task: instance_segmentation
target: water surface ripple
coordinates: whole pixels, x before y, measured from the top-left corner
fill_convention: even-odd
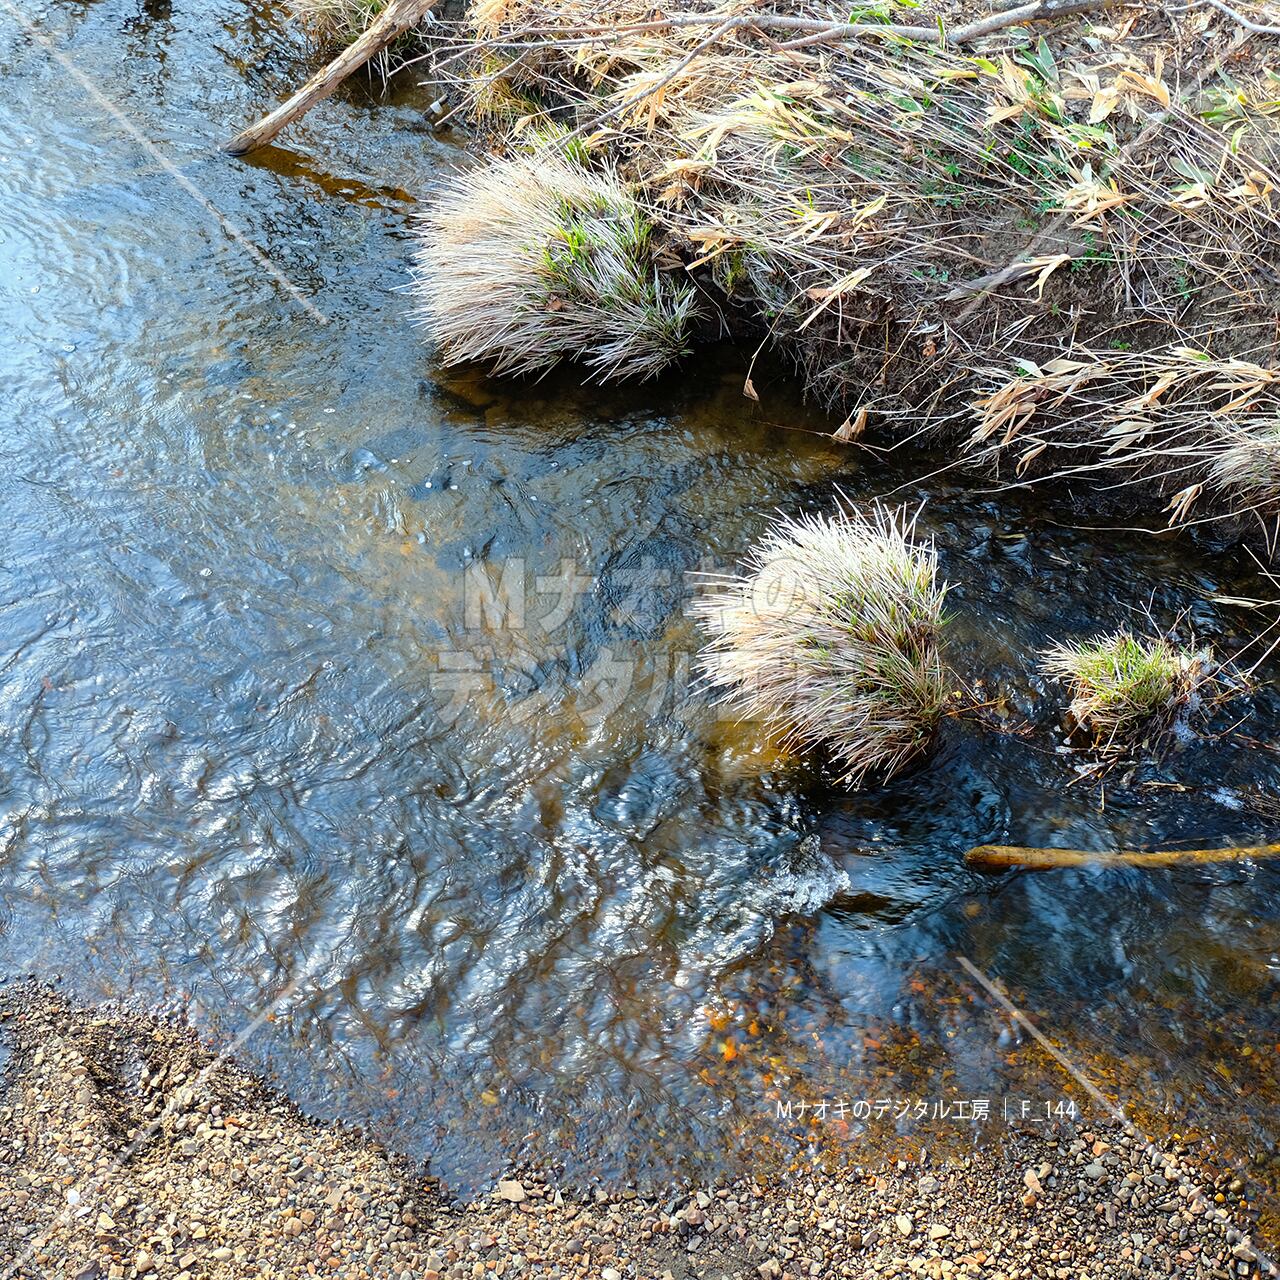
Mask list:
[[[957,475],[910,484],[939,459],[880,460],[825,441],[826,425],[775,377],[758,408],[742,398],[743,353],[713,351],[684,376],[626,392],[575,389],[569,376],[513,388],[439,370],[410,329],[404,281],[411,204],[460,153],[423,125],[423,91],[351,89],[253,163],[228,162],[213,145],[298,81],[302,51],[261,0],[52,0],[29,16],[331,321],[319,326],[9,17],[0,16],[0,285],[8,338],[0,351],[0,965],[103,994],[176,1004],[225,1038],[280,1001],[242,1051],[318,1112],[360,1120],[464,1187],[520,1153],[561,1161],[572,1175],[723,1169],[820,1136],[774,1119],[780,1099],[1052,1094],[1062,1083],[1021,1055],[1005,1023],[956,973],[957,952],[1000,977],[1102,1081],[1179,1128],[1217,1135],[1234,1157],[1273,1158],[1279,911],[1273,865],[983,879],[963,869],[963,850],[988,839],[1101,847],[1253,839],[1274,829],[1276,696],[1265,681],[1240,727],[1106,790],[1072,784],[1053,699],[1029,664],[1046,639],[1185,612],[1203,638],[1229,650],[1259,617],[1214,599],[1267,593],[1244,559],[1179,539],[1071,529],[1063,496],[994,497]],[[1001,697],[1007,732],[953,721],[932,764],[886,789],[845,796],[721,718],[690,678],[689,575],[732,562],[775,511],[827,506],[837,483],[850,495],[921,497],[953,591],[955,665]]]

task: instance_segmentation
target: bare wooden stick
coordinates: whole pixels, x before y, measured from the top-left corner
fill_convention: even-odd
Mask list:
[[[1280,856],[1280,844],[1197,850],[1129,851],[1096,852],[1081,850],[992,845],[971,848],[965,856],[966,865],[981,870],[1046,870],[1080,866],[1101,867],[1127,866],[1151,867],[1228,862],[1264,859]]]
[[[390,4],[369,28],[283,104],[224,144],[223,150],[233,155],[242,155],[268,144],[286,127],[304,115],[311,107],[331,94],[345,79],[380,53],[398,37],[422,19],[433,6],[436,0],[391,0]]]
[[[1207,3],[1232,19],[1247,31],[1261,34],[1280,35],[1280,26],[1266,24],[1255,21],[1219,0],[1201,0],[1202,3]]]
[[[794,49],[814,44],[839,42],[852,37],[870,34],[880,34],[918,40],[937,40],[942,43],[957,45],[968,43],[999,30],[1024,23],[1049,20],[1056,17],[1077,14],[1104,7],[1110,0],[1032,0],[1032,2],[991,14],[981,19],[951,30],[940,27],[903,26],[894,24],[832,24],[824,29],[780,45],[784,49]]]
[[[1091,11],[1122,4],[1125,0],[1029,0],[1011,7],[1003,5],[998,11],[955,29],[882,23],[834,23],[821,19],[756,11],[727,18],[722,13],[674,14],[632,23],[545,23],[518,30],[520,37],[553,36],[563,31],[572,33],[574,46],[590,35],[617,36],[701,26],[718,26],[717,38],[731,31],[754,28],[763,31],[806,33],[794,40],[778,47],[788,49],[816,43],[840,43],[865,37],[893,37],[961,45],[1005,27]],[[510,42],[513,32],[493,40],[475,42],[475,47]]]

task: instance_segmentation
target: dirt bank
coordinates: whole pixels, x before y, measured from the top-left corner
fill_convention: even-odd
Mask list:
[[[1278,29],[1217,6],[1051,6],[1019,26],[997,6],[870,5],[850,13],[819,0],[762,5],[695,0],[673,12],[621,0],[479,0],[464,22],[431,26],[418,74],[432,73],[498,156],[442,197],[447,216],[425,224],[417,289],[425,325],[445,360],[479,360],[497,369],[548,367],[561,359],[573,320],[613,304],[632,341],[627,361],[585,351],[592,376],[644,376],[682,352],[686,330],[732,331],[776,347],[799,367],[809,391],[846,417],[837,439],[878,448],[931,433],[955,442],[960,457],[1014,485],[1056,475],[1100,496],[1142,492],[1141,523],[1155,527],[1219,518],[1245,529],[1280,517],[1276,287],[1280,216],[1280,101],[1274,92]],[[534,180],[567,157],[624,181],[645,233],[635,261],[602,286],[600,268],[620,259]],[[526,205],[542,203],[551,231],[530,241]],[[662,306],[660,294],[693,285],[697,306]],[[631,275],[649,280],[653,295],[637,319],[635,302]],[[487,229],[486,270],[477,269],[476,227]],[[769,388],[746,377],[745,394],[768,405]],[[524,282],[505,298],[494,278]]]
[[[77,1009],[44,989],[22,984],[0,996],[5,1065],[0,1114],[0,1262],[7,1277],[279,1277],[326,1276],[428,1280],[515,1276],[630,1278],[835,1276],[1030,1277],[1081,1280],[1134,1276],[1241,1277],[1277,1274],[1248,1237],[1239,1181],[1205,1190],[1195,1171],[1117,1130],[1015,1135],[1003,1146],[955,1163],[901,1163],[880,1172],[797,1173],[779,1182],[672,1188],[658,1200],[622,1188],[585,1197],[556,1190],[535,1173],[496,1171],[494,1193],[467,1205],[451,1200],[421,1171],[347,1129],[314,1123],[247,1071],[211,1053],[190,1030],[122,1009]]]

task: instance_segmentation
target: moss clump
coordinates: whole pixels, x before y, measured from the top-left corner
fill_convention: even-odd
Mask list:
[[[1208,668],[1210,654],[1178,645],[1166,638],[1140,638],[1123,629],[1111,634],[1051,647],[1042,657],[1042,669],[1049,675],[1065,680],[1073,697],[1067,711],[1077,727],[1091,735],[1094,745],[1105,753],[1122,752],[1144,741],[1154,743],[1180,723],[1185,723],[1204,707],[1203,689],[1213,678]]]
[[[686,353],[696,297],[689,282],[673,280],[656,269],[652,226],[624,186],[611,174],[592,174],[564,160],[542,156],[521,156],[491,163],[451,180],[420,219],[413,278],[419,320],[438,342],[446,363],[488,362],[496,373],[540,373],[568,358],[581,359],[600,380],[652,376]]]
[[[824,746],[844,771],[844,780],[855,785],[872,772],[890,776],[926,749],[934,736],[947,697],[939,647],[946,587],[938,582],[936,554],[931,544],[915,540],[913,522],[904,512],[879,509],[868,515],[852,509],[779,521],[751,553],[742,576],[715,580],[694,606],[711,637],[699,659],[704,676],[743,717],[761,720],[794,746]]]

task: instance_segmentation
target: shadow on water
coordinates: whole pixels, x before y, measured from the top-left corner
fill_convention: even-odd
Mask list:
[[[1273,865],[983,878],[963,868],[965,849],[987,840],[1100,847],[1251,840],[1274,828],[1276,693],[1267,682],[1245,707],[1247,722],[1101,792],[1078,782],[1031,655],[1049,639],[1113,627],[1146,606],[1162,621],[1186,611],[1200,636],[1230,652],[1258,618],[1214,597],[1267,595],[1244,559],[1177,540],[1071,529],[1060,496],[994,497],[953,472],[921,485],[921,459],[889,461],[834,445],[784,381],[760,379],[762,406],[742,399],[743,354],[704,353],[686,374],[628,392],[576,388],[570,376],[514,387],[437,369],[411,331],[404,282],[408,208],[458,154],[424,127],[416,91],[333,100],[256,165],[226,162],[211,147],[297,79],[299,61],[267,5],[220,0],[177,7],[102,0],[48,5],[40,20],[53,39],[331,321],[319,326],[8,18],[0,17],[0,289],[11,338],[0,355],[3,546],[0,550],[0,962],[11,972],[66,975],[78,990],[183,1006],[211,1033],[232,1038],[264,1007],[274,1013],[240,1049],[316,1111],[360,1120],[464,1188],[514,1154],[561,1162],[571,1176],[730,1170],[772,1145],[781,1160],[878,1130],[840,1101],[1053,1098],[1068,1092],[954,964],[958,953],[1000,978],[1090,1074],[1168,1128],[1214,1135],[1234,1158],[1274,1159],[1279,914]],[[855,498],[892,492],[924,508],[953,590],[955,664],[998,698],[1006,729],[953,720],[932,763],[888,788],[846,796],[720,716],[692,681],[687,575],[732,563],[774,511],[826,506],[837,484]],[[914,1110],[878,1126],[897,1143],[926,1133]],[[965,1144],[992,1126],[949,1116],[940,1127]],[[778,1104],[826,1101],[830,1112],[778,1121]]]

